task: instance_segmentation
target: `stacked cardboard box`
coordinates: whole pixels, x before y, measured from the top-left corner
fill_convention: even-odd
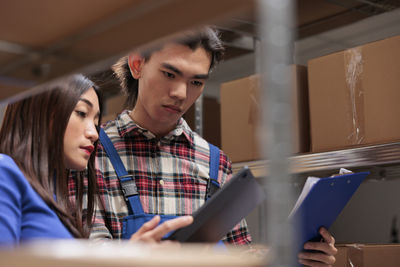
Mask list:
[[[310,116],[312,152],[316,152],[341,149],[357,146],[400,141],[400,125],[398,117],[400,113],[400,36],[390,38],[367,44],[340,52],[310,60],[308,64]]]
[[[338,254],[336,256],[336,262],[332,267],[375,267],[379,266],[383,267],[398,267],[400,264],[400,244],[343,244],[341,245],[337,245],[338,250]]]

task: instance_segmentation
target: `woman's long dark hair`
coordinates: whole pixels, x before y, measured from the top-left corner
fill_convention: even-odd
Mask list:
[[[0,152],[11,156],[22,171],[31,185],[43,199],[49,207],[53,209],[63,223],[74,236],[85,238],[89,236],[89,229],[92,223],[97,192],[97,186],[94,167],[95,153],[92,154],[89,160],[87,170],[80,172],[74,177],[77,189],[75,204],[69,200],[68,179],[70,171],[66,169],[64,162],[64,136],[69,119],[80,97],[90,88],[94,88],[99,98],[100,110],[102,110],[100,93],[92,81],[81,75],[74,75],[39,88],[41,93],[8,105],[4,117],[0,133]],[[83,195],[87,189],[87,208],[83,213]]]

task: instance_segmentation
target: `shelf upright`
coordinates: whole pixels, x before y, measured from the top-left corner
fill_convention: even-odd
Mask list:
[[[203,136],[203,94],[201,94],[195,103],[195,131],[201,136]]]
[[[262,105],[261,126],[259,132],[263,154],[268,160],[269,176],[262,179],[266,194],[265,210],[261,213],[261,226],[267,230],[262,232],[261,241],[271,247],[272,262],[267,266],[295,266],[296,257],[293,248],[294,232],[287,219],[290,209],[288,202],[292,203],[293,194],[290,187],[289,159],[292,152],[292,145],[290,125],[291,119],[290,91],[291,83],[291,77],[288,66],[292,63],[294,13],[294,1],[288,0],[259,0],[258,12],[260,24],[259,35],[261,40],[257,57],[261,58],[260,67],[261,73]]]

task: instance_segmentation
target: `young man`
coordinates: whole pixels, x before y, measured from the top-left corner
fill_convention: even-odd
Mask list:
[[[104,132],[99,135],[109,140],[109,146],[103,141],[97,154],[99,173],[100,192],[104,209],[99,209],[91,237],[126,238],[146,221],[156,213],[167,218],[177,216],[190,215],[202,205],[210,192],[210,176],[215,170],[210,163],[210,152],[214,155],[215,149],[189,128],[182,116],[194,103],[202,93],[210,71],[222,57],[223,47],[217,33],[208,27],[198,32],[189,32],[180,39],[166,44],[150,52],[144,53],[132,53],[120,60],[113,68],[121,83],[122,91],[128,95],[128,105],[131,110],[125,111],[114,120],[109,122],[103,127]],[[304,258],[324,262],[334,261],[334,240],[328,232],[323,232],[327,243],[312,243],[319,253],[314,253],[312,257],[307,254]],[[221,186],[232,177],[231,162],[224,153],[217,151],[216,179]],[[252,241],[244,219],[224,238],[225,242],[236,244],[248,244]]]

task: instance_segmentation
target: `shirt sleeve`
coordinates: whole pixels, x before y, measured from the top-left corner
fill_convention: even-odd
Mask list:
[[[229,244],[238,245],[246,245],[251,243],[252,239],[245,219],[242,219],[241,222],[234,227],[231,232],[229,232],[223,240],[225,242]],[[221,185],[228,181],[232,178],[232,165],[230,161],[226,155],[221,151],[220,155],[219,178],[218,178]]]
[[[103,174],[96,167],[96,176],[98,185],[99,193],[95,208],[94,220],[91,228],[90,239],[100,240],[101,239],[112,239],[113,237],[109,228],[110,226],[109,217],[111,216],[106,216],[107,212],[106,207],[108,207],[107,203],[108,197],[108,191],[105,185]]]
[[[19,243],[20,235],[22,212],[21,202],[21,197],[23,193],[23,189],[22,184],[17,182],[25,178],[16,165],[11,159],[7,158],[3,155],[0,155],[0,234],[0,245],[15,245]]]

